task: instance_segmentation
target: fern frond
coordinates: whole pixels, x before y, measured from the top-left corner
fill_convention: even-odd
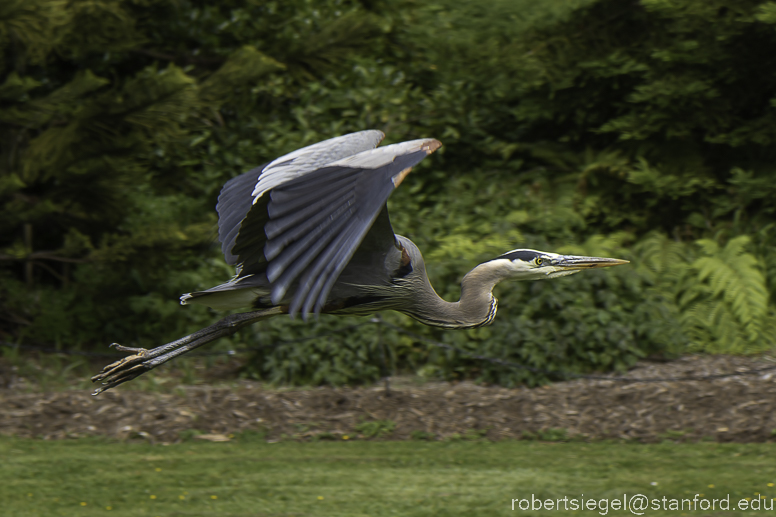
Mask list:
[[[653,232],[639,242],[634,249],[637,258],[633,260],[640,273],[649,279],[655,285],[660,285],[662,289],[672,293],[674,298],[686,290],[687,278],[695,275],[691,273],[690,265],[695,258],[695,253],[692,247],[685,243],[671,239],[661,232]]]
[[[691,265],[697,276],[697,284],[681,294],[679,303],[684,313],[682,321],[691,337],[694,347],[710,352],[743,353],[761,350],[772,342],[764,332],[769,311],[769,294],[759,261],[746,250],[751,241],[748,236],[740,236],[730,240],[723,248],[713,240],[705,239],[695,242],[705,256],[696,259]],[[697,340],[707,334],[706,346]]]

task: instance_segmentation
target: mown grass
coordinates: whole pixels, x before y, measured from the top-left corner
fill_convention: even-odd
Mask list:
[[[696,492],[710,498],[776,498],[774,444],[720,444],[716,443],[640,445],[623,443],[549,443],[520,441],[486,442],[284,442],[271,444],[256,438],[245,438],[226,443],[187,442],[168,446],[113,442],[91,439],[52,442],[4,437],[0,441],[0,498],[3,515],[14,516],[339,516],[455,516],[527,514],[532,515],[558,515],[567,511],[530,512],[511,511],[512,498],[553,498],[572,497],[599,498],[641,493],[650,497],[691,498]],[[647,515],[681,515],[677,512],[647,511]],[[717,512],[690,512],[696,515],[724,515]],[[599,515],[592,511],[570,513]],[[609,511],[610,516],[626,513]]]

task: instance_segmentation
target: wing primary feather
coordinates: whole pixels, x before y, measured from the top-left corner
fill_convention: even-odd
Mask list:
[[[337,260],[337,256],[342,249],[343,243],[352,239],[357,232],[353,227],[354,221],[350,221],[348,227],[337,236],[327,247],[325,251],[321,253],[313,268],[307,271],[300,282],[300,288],[295,294],[293,301],[289,308],[289,313],[294,314],[302,307],[302,314],[304,319],[309,314],[320,290],[327,277],[326,273],[331,270],[336,268],[338,264]],[[315,279],[314,283],[311,279]]]
[[[307,218],[312,217],[315,219],[320,219],[326,215],[320,216],[316,212],[325,213],[340,205],[342,200],[354,196],[353,188],[341,188],[340,190],[320,196],[310,195],[308,201],[295,210],[283,210],[281,214],[279,210],[273,211],[272,219],[265,225],[265,231],[269,239],[272,238],[280,232],[284,231],[292,226]]]
[[[251,208],[253,200],[250,194],[263,169],[263,165],[231,179],[226,183],[219,194],[216,209],[219,216],[218,226],[219,238],[222,244],[221,248],[228,264],[235,264],[238,260],[237,256],[232,253],[241,224]]]
[[[301,207],[309,205],[311,200],[333,195],[345,190],[353,185],[356,180],[356,175],[352,172],[347,176],[341,177],[336,180],[319,185],[305,185],[305,188],[298,188],[290,191],[283,187],[279,187],[270,192],[271,201],[269,214],[273,218],[282,217],[289,212],[294,211]]]
[[[342,271],[349,262],[361,242],[357,241],[346,247],[338,247],[337,254],[319,279],[324,282],[316,296],[310,296],[310,309],[314,310],[315,314],[320,314],[324,306],[330,292]],[[354,233],[358,236],[363,230],[363,228],[354,228],[352,233]],[[314,309],[312,303],[314,301]]]
[[[302,270],[308,266],[320,253],[347,221],[347,218],[341,217],[334,223],[324,235],[312,233],[284,250],[278,258],[271,261],[267,269],[267,275],[272,285],[272,303],[280,303],[288,288]],[[317,237],[316,242],[312,242]]]
[[[263,254],[264,245],[266,241],[266,237],[264,231],[264,226],[268,220],[267,207],[269,200],[266,198],[252,205],[251,209],[239,225],[239,230],[235,238],[233,247],[231,251],[236,257],[235,263],[239,262],[245,270],[252,272],[264,272],[260,265],[267,262]]]
[[[320,212],[312,217],[302,218],[300,224],[287,224],[277,228],[272,227],[273,232],[264,251],[268,257],[277,255],[280,249],[299,239],[304,235],[312,231],[319,232],[327,227],[331,222],[339,217],[354,204],[354,194],[350,193],[347,197],[336,200],[337,204],[327,203],[329,210]],[[266,232],[270,234],[270,228]]]
[[[342,204],[334,209],[330,214],[321,218],[311,219],[310,229],[306,232],[302,232],[303,228],[296,229],[292,228],[289,232],[282,234],[278,237],[268,240],[264,247],[264,254],[268,260],[273,261],[276,259],[281,261],[288,256],[285,250],[290,250],[289,245],[297,246],[291,242],[297,241],[297,243],[325,234],[332,225],[349,210],[352,205],[352,195],[348,198],[340,201]]]
[[[311,312],[309,309],[314,301],[316,296],[320,289],[320,284],[325,278],[323,271],[331,264],[333,259],[342,243],[351,236],[349,231],[343,231],[330,243],[310,270],[306,271],[299,283],[299,289],[294,293],[294,297],[289,307],[289,314],[295,314],[301,310],[303,318],[306,322],[308,316]]]
[[[334,284],[338,280],[340,272],[345,268],[338,265],[335,271],[328,271],[323,275],[322,275],[320,280],[322,284],[319,290],[320,292],[310,297],[309,302],[310,309],[306,309],[309,313],[311,308],[316,315],[321,313],[327,298]],[[341,258],[336,262],[339,264],[343,262],[347,263],[349,257],[345,258]],[[345,253],[339,253],[340,256],[345,257]]]

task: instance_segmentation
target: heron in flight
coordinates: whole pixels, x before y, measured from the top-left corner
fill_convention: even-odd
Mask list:
[[[337,137],[294,151],[228,181],[222,189],[217,202],[219,240],[227,263],[236,266],[236,275],[230,281],[206,290],[182,295],[181,304],[202,304],[218,310],[252,308],[251,312],[232,314],[210,326],[185,337],[150,350],[111,345],[131,355],[105,367],[92,381],[104,383],[94,395],[130,380],[178,356],[253,323],[279,314],[300,315],[306,320],[311,314],[365,315],[384,310],[397,310],[427,325],[455,329],[468,329],[490,324],[497,313],[497,300],[491,291],[502,279],[533,280],[562,277],[584,270],[628,263],[618,259],[564,255],[528,249],[516,249],[480,264],[463,277],[459,302],[448,302],[439,297],[429,282],[420,250],[408,239],[394,234],[385,203],[415,165],[443,144],[430,138],[377,147],[384,137],[382,131],[368,130]]]

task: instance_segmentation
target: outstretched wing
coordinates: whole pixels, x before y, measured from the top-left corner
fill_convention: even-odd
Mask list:
[[[228,181],[221,190],[216,208],[219,215],[218,230],[223,252],[227,263],[233,265],[240,263],[243,270],[246,266],[245,259],[238,256],[234,249],[239,235],[245,247],[251,239],[241,228],[246,217],[252,210],[252,205],[260,200],[265,192],[273,187],[301,176],[332,162],[376,147],[384,139],[384,134],[377,130],[366,130],[326,140],[295,151],[243,174]],[[264,241],[263,232],[259,231],[253,237],[253,242]]]
[[[331,144],[346,148],[347,139],[358,135],[359,145],[376,145],[379,132],[369,131],[330,140],[290,154],[271,163],[259,171],[255,169],[230,181],[224,188],[219,199],[219,234],[227,261],[238,266],[238,276],[265,275],[270,288],[272,304],[289,303],[290,314],[302,311],[303,315],[320,312],[332,287],[385,205],[388,198],[413,166],[442,145],[431,138],[362,151],[319,164],[332,155]],[[248,189],[254,180],[253,187],[248,196]]]
[[[441,143],[433,139],[422,139],[366,151],[338,161],[274,188],[270,193],[270,200],[267,205],[268,220],[264,226],[267,239],[263,252],[267,262],[266,275],[270,283],[272,302],[277,304],[294,285],[289,311],[292,315],[300,310],[304,314],[320,312],[332,287],[385,205],[390,194],[416,164],[440,147]]]

